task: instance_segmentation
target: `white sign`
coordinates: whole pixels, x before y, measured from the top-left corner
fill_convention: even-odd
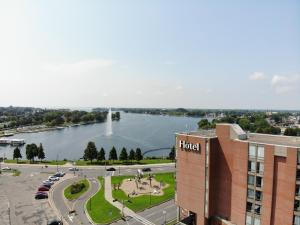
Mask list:
[[[181,150],[196,152],[196,153],[200,153],[201,149],[201,145],[199,143],[195,144],[187,142],[183,140],[179,140],[179,148],[183,149]]]

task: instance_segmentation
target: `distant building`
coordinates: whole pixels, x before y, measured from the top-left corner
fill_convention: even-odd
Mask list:
[[[300,137],[292,137],[261,134],[246,134],[238,125],[228,124],[217,124],[215,131],[201,131],[176,134],[176,191],[175,200],[178,207],[178,217],[182,224],[215,225],[300,225]]]

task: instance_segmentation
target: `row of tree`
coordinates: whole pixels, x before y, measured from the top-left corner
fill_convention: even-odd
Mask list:
[[[109,153],[109,155],[108,159],[111,160],[118,160],[118,159],[122,161],[134,160],[139,161],[143,159],[143,156],[140,148],[138,148],[134,151],[135,150],[131,149],[128,155],[127,150],[125,147],[122,148],[118,158],[116,147],[113,146]],[[92,164],[93,159],[94,160],[101,161],[106,160],[106,155],[105,157],[106,152],[105,152],[104,148],[102,148],[98,151],[96,147],[94,142],[88,142],[86,149],[84,151],[84,157],[83,155],[84,160],[90,160]]]
[[[45,160],[45,154],[44,149],[41,143],[40,142],[39,148],[36,144],[32,143],[33,144],[27,144],[26,147],[26,158],[31,161],[29,163],[34,162],[35,157],[36,157],[42,161],[44,158]],[[17,159],[17,161],[22,158],[22,155],[20,150],[19,147],[16,147],[14,150],[13,155],[13,159]]]

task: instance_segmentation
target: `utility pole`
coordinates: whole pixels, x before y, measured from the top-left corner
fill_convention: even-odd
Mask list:
[[[166,216],[167,212],[164,210],[163,209],[164,221],[164,225],[166,225]]]
[[[58,153],[56,159],[57,169],[57,173],[58,171]]]

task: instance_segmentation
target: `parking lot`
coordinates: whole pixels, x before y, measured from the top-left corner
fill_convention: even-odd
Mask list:
[[[13,176],[9,173],[4,172],[1,176],[0,181],[0,225],[18,224],[31,225],[35,225],[47,224],[47,220],[48,221],[56,217],[54,212],[51,208],[48,202],[48,199],[35,200],[34,195],[42,181],[47,179],[50,174],[46,173],[45,171],[42,173],[32,170],[21,170],[20,176]]]

